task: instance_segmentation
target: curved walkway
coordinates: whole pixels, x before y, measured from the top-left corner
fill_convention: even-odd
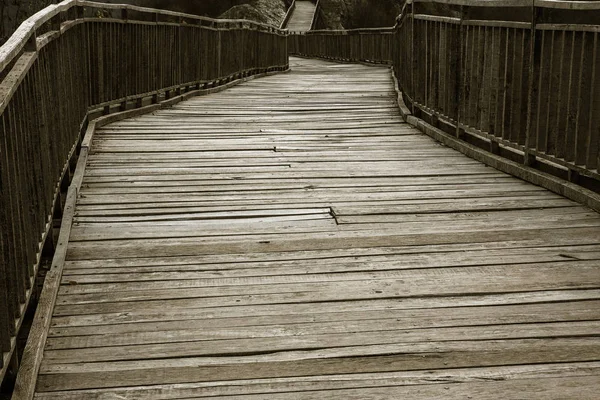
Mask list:
[[[230,399],[506,399],[595,398],[600,391],[600,266],[600,216],[581,205],[483,165],[437,143],[401,121],[388,68],[292,59],[293,72],[251,81],[218,94],[195,98],[169,109],[108,125],[96,135],[78,203],[62,282],[39,374],[36,398],[48,400],[97,399],[169,399],[226,397]]]

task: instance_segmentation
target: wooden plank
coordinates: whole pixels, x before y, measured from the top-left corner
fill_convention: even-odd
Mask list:
[[[374,394],[366,388],[375,388],[394,387],[386,393],[386,399],[401,394],[405,396],[422,396],[425,400],[436,396],[448,398],[450,387],[458,396],[467,392],[467,398],[477,391],[478,396],[498,395],[500,386],[508,386],[517,397],[527,393],[528,397],[540,395],[540,399],[552,394],[545,391],[556,390],[556,385],[542,390],[543,385],[552,382],[551,378],[560,377],[566,381],[571,377],[582,377],[593,374],[598,368],[597,363],[569,363],[532,366],[491,367],[489,368],[380,373],[298,377],[279,379],[164,385],[149,387],[138,387],[122,389],[77,391],[38,394],[35,399],[48,400],[64,399],[72,400],[84,397],[93,400],[99,399],[108,394],[118,398],[119,396],[134,399],[173,399],[180,398],[243,395],[247,396],[253,393],[272,396],[283,392],[286,396],[311,396],[311,391],[318,390],[359,388],[360,399]],[[514,385],[497,385],[497,382],[513,382],[514,378],[522,379]],[[317,392],[321,396],[330,396],[331,392]],[[460,389],[451,385],[460,383]],[[419,385],[417,392],[414,385]],[[434,391],[437,384],[439,391]]]
[[[94,363],[88,364],[60,364],[46,367],[42,372],[38,388],[42,391],[65,390],[157,384],[196,382],[235,379],[256,379],[266,377],[282,377],[353,373],[384,372],[399,370],[411,370],[445,368],[459,368],[471,365],[470,358],[477,357],[479,366],[486,366],[529,363],[533,361],[550,362],[568,362],[594,360],[599,354],[595,339],[520,339],[508,341],[498,340],[416,343],[393,345],[362,346],[358,349],[345,347],[309,352],[293,352],[270,355],[258,355],[242,357],[190,358],[181,359]]]
[[[590,336],[597,332],[600,322],[578,322],[506,325],[496,325],[472,327],[459,327],[423,329],[403,329],[396,321],[377,329],[363,327],[348,323],[338,328],[296,332],[291,327],[282,335],[280,327],[254,329],[247,327],[238,330],[231,328],[221,332],[208,332],[204,335],[191,331],[165,331],[152,333],[130,334],[120,334],[117,338],[109,336],[99,340],[95,337],[71,338],[65,340],[73,344],[65,345],[65,341],[49,340],[44,355],[44,363],[49,368],[58,368],[59,364],[90,363],[110,361],[138,360],[143,357],[148,360],[164,358],[195,357],[234,353],[237,349],[246,354],[256,354],[269,352],[306,351],[325,348],[395,344],[413,344],[418,345],[430,342],[497,340],[548,339],[570,336],[574,329],[578,332],[575,336]],[[353,325],[357,331],[349,330]],[[244,338],[238,339],[241,334]]]
[[[598,260],[584,261],[486,267],[446,267],[443,272],[434,269],[352,272],[341,274],[289,275],[152,281],[91,284],[80,286],[77,281],[65,282],[79,288],[74,290],[64,289],[55,311],[56,315],[71,315],[84,313],[105,312],[111,307],[115,311],[125,311],[139,307],[156,308],[161,299],[168,300],[163,302],[165,308],[179,306],[189,308],[219,304],[235,304],[243,301],[252,304],[263,304],[269,301],[289,302],[292,293],[297,294],[298,301],[321,301],[346,300],[389,297],[398,298],[433,295],[451,295],[457,293],[464,295],[492,292],[503,293],[511,291],[564,290],[569,288],[594,289],[594,278],[599,273],[594,266]],[[427,282],[436,276],[449,280],[445,288],[436,290],[435,285]],[[475,288],[461,282],[470,273],[482,282]],[[527,275],[537,278],[538,282],[521,282]],[[405,282],[410,281],[423,285],[415,289]],[[554,279],[546,278],[549,271],[555,271]],[[368,286],[360,283],[367,278],[371,280]],[[226,296],[237,296],[227,300]]]
[[[532,303],[413,309],[404,309],[392,306],[364,308],[352,307],[352,303],[346,301],[345,308],[334,310],[313,310],[294,306],[280,307],[280,313],[262,314],[259,308],[238,307],[225,314],[207,318],[203,318],[207,311],[200,312],[195,315],[189,314],[187,318],[169,319],[165,312],[162,320],[156,317],[154,321],[121,322],[97,315],[95,321],[88,317],[86,325],[78,325],[76,322],[85,318],[61,317],[55,319],[49,333],[48,343],[66,348],[76,343],[70,341],[71,336],[81,341],[87,338],[107,341],[120,340],[120,334],[153,333],[163,331],[192,331],[198,334],[225,333],[230,329],[234,330],[231,336],[244,337],[243,328],[264,330],[268,327],[280,334],[310,330],[348,329],[344,326],[350,326],[373,330],[384,330],[390,326],[403,329],[429,328],[459,326],[479,326],[495,324],[580,321],[593,320],[598,314],[598,300],[587,301],[567,301],[556,303]]]
[[[374,299],[338,302],[321,302],[278,304],[242,305],[231,306],[219,304],[213,307],[167,310],[146,310],[140,309],[123,313],[108,312],[97,314],[53,317],[53,327],[58,328],[70,327],[95,326],[102,330],[104,326],[127,324],[131,326],[143,326],[138,324],[151,324],[174,321],[187,321],[202,319],[208,322],[220,318],[232,318],[249,317],[253,319],[272,318],[285,318],[290,314],[306,316],[304,318],[318,318],[322,313],[347,314],[350,318],[356,313],[365,312],[378,314],[387,309],[390,313],[405,312],[413,313],[425,309],[438,309],[442,312],[447,309],[462,307],[475,307],[506,306],[517,305],[521,307],[543,303],[555,303],[572,302],[573,304],[600,299],[600,291],[596,289],[577,290],[545,291],[477,295],[471,296],[452,296],[404,299],[400,302],[396,299]]]

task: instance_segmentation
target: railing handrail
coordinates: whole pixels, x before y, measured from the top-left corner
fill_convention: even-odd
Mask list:
[[[296,0],[292,0],[292,2],[289,7],[285,15],[285,16],[280,25],[279,28],[280,29],[284,30],[287,25],[288,24],[293,12],[294,12],[296,5]]]
[[[65,0],[61,2],[62,3],[50,5],[33,15],[23,22],[10,37],[7,42],[0,47],[0,75],[7,66],[11,64],[34,36],[37,29],[61,13],[68,11],[74,7],[88,7],[100,9],[127,10],[151,14],[155,14],[207,22],[216,25],[236,23],[243,23],[263,29],[270,32],[277,30],[283,33],[284,31],[276,27],[258,22],[244,19],[216,19],[197,15],[178,12],[167,10],[143,7],[126,4],[121,4],[105,3],[82,0]]]
[[[7,42],[0,47],[0,73],[16,58],[38,28],[61,12],[70,8],[79,0],[65,0],[58,4],[50,5],[33,15],[23,22],[10,37]]]
[[[315,5],[315,10],[311,21],[311,25],[309,30],[313,30],[315,29],[318,18],[318,14],[320,10],[320,0],[316,0]]]
[[[325,29],[305,31],[289,32],[293,34],[304,35],[326,34],[337,35],[345,35],[355,33],[391,33],[395,31],[395,27],[382,27],[366,28],[362,28],[339,30],[329,30]]]
[[[361,28],[351,29],[338,29],[332,30],[324,29],[304,31],[294,31],[289,32],[296,35],[319,34],[346,34],[355,32],[359,33],[361,32],[394,31],[397,27],[402,17],[407,12],[409,4],[418,3],[436,3],[462,6],[485,7],[499,6],[510,7],[532,7],[532,6],[549,8],[579,10],[600,10],[600,1],[578,1],[576,2],[565,0],[467,0],[407,0],[396,20],[396,25],[389,27]],[[318,6],[320,0],[317,0],[317,8]]]
[[[106,3],[84,0],[70,0],[78,3],[76,5],[105,9],[123,9],[146,13],[154,13],[168,16],[209,22],[214,24],[243,23],[260,27],[270,32],[280,29],[278,27],[256,21],[244,19],[224,19],[207,17],[194,14],[184,13],[169,10],[152,8],[136,6],[128,4],[122,4]]]
[[[424,3],[437,3],[441,4],[462,6],[483,7],[541,7],[561,9],[582,10],[595,10],[600,9],[600,2],[596,1],[582,1],[560,0],[407,0],[405,4]]]

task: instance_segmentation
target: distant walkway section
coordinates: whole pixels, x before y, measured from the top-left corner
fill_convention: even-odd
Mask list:
[[[314,14],[316,10],[316,4],[311,1],[296,1],[296,5],[292,15],[288,24],[286,28],[290,31],[306,31],[310,30]]]

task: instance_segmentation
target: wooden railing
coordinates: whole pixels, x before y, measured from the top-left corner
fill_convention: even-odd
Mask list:
[[[296,0],[292,0],[292,1],[287,11],[285,16],[280,25],[280,29],[286,29],[288,23],[295,9],[296,5]]]
[[[321,7],[320,0],[316,0],[315,5],[315,11],[312,18],[310,30],[317,30],[318,28],[319,21],[321,14]]]
[[[0,50],[0,382],[5,373],[15,349],[15,340],[34,286],[34,281],[43,249],[53,250],[52,220],[60,214],[61,192],[69,185],[69,174],[90,114],[100,115],[159,102],[185,92],[216,86],[250,75],[288,69],[286,33],[272,27],[242,20],[216,20],[155,9],[69,0],[49,7],[27,20]]]
[[[596,191],[600,189],[599,159],[600,123],[600,3],[591,1],[517,0],[488,1],[454,0],[414,0],[407,3],[393,32],[370,30],[373,42],[366,46],[364,31],[322,31],[291,35],[289,47],[292,54],[358,61],[392,61],[399,88],[410,112],[432,126],[511,161],[535,168]]]
[[[448,124],[458,137],[479,139],[488,142],[493,153],[521,155],[523,163],[532,165],[543,159],[562,166],[563,177],[576,181],[587,178],[599,180],[598,167],[600,128],[600,54],[598,50],[600,27],[600,4],[592,2],[540,1],[505,1],[482,7],[477,6],[413,2],[402,16],[398,29],[399,50],[396,61],[396,68],[406,101],[416,114],[435,125]]]
[[[288,38],[288,45],[290,54],[300,55],[310,57],[318,57],[343,61],[361,61],[379,63],[391,63],[394,48],[397,38],[395,28],[366,28],[351,30],[318,30],[303,32],[292,32]]]

